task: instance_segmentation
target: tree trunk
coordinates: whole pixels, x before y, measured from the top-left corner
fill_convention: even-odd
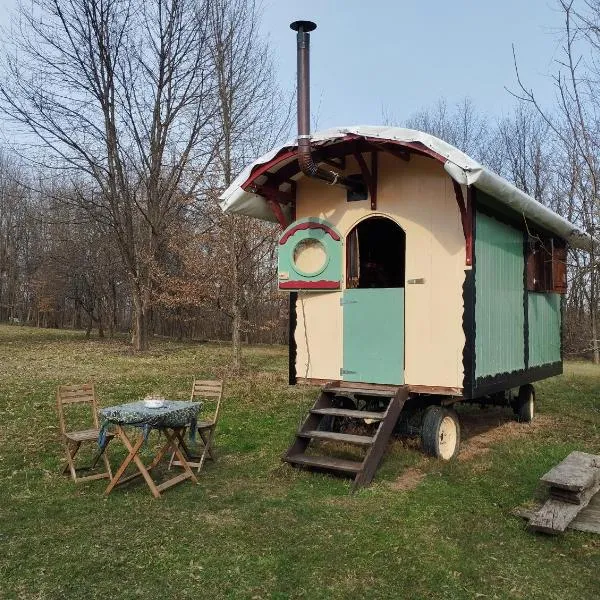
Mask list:
[[[232,260],[232,280],[233,288],[232,311],[232,366],[234,373],[238,373],[241,368],[241,325],[242,319],[240,291],[239,288],[239,268],[236,250],[235,239],[235,226],[232,233],[233,242],[232,240],[233,251],[231,252]]]
[[[132,342],[135,352],[146,351],[148,347],[147,326],[146,302],[144,302],[143,293],[136,284],[133,289],[133,325]]]
[[[232,365],[234,373],[239,373],[241,366],[241,313],[238,300],[235,297],[233,302],[232,341],[232,349],[233,353],[232,360]]]
[[[591,333],[592,338],[593,360],[594,364],[600,364],[600,353],[598,340],[597,321],[597,281],[594,270],[592,270],[590,280],[590,288],[589,301]],[[596,265],[595,249],[594,247],[592,252],[590,252],[590,265]]]

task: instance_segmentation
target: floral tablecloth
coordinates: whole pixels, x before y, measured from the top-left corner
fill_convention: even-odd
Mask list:
[[[104,408],[99,411],[103,421],[98,440],[99,447],[104,447],[106,440],[106,433],[110,424],[127,425],[141,427],[144,431],[145,439],[152,429],[173,428],[189,426],[190,439],[194,439],[196,430],[197,416],[202,406],[201,402],[165,400],[163,406],[156,408],[148,407],[143,400]]]

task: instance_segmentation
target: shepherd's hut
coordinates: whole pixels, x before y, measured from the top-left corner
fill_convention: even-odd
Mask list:
[[[461,435],[458,417],[452,406],[463,401],[512,405],[520,421],[531,421],[534,409],[534,381],[562,373],[562,298],[566,291],[566,248],[589,249],[592,239],[571,223],[452,146],[429,134],[404,128],[360,126],[331,129],[309,134],[308,39],[314,23],[294,22],[298,44],[298,140],[276,148],[247,167],[221,197],[223,210],[279,223],[283,230],[278,243],[278,287],[290,295],[290,383],[321,385],[321,392],[284,459],[293,464],[351,474],[357,486],[370,482],[394,428],[421,433],[424,450],[446,460],[457,454]],[[350,460],[306,452],[311,440],[328,440],[358,445],[367,449],[363,460]],[[343,423],[360,422],[365,431],[348,433]]]

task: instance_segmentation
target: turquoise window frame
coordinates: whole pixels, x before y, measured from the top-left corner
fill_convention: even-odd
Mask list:
[[[291,224],[281,235],[278,247],[278,277],[280,289],[294,290],[333,291],[341,289],[343,239],[341,235],[333,225],[324,219],[311,217],[298,220]],[[308,239],[315,240],[321,243],[325,249],[326,259],[324,265],[315,272],[308,273],[299,268],[293,261],[294,253],[299,244]]]
[[[320,239],[312,236],[310,237],[304,237],[296,242],[291,250],[290,259],[291,266],[294,271],[301,276],[313,278],[319,275],[325,271],[330,261],[330,258],[327,245]],[[305,272],[296,265],[294,258],[297,247],[308,239],[315,240],[324,248],[325,254],[325,260],[322,266],[318,269],[312,272]]]

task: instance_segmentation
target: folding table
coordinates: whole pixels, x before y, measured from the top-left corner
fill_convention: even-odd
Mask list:
[[[110,494],[114,487],[140,476],[144,478],[154,497],[158,498],[164,490],[188,479],[197,484],[197,479],[180,448],[185,447],[184,436],[186,428],[190,426],[190,435],[195,435],[197,415],[202,406],[202,402],[177,401],[165,400],[161,407],[150,407],[143,400],[101,409],[100,414],[104,420],[99,436],[99,444],[102,448],[107,430],[110,425],[115,425],[116,437],[122,441],[129,453],[114,475],[105,491],[105,495]],[[169,451],[174,452],[185,471],[157,485],[149,473]],[[149,465],[145,466],[138,454],[152,429],[162,432],[166,439],[165,443],[155,456]],[[132,426],[141,430],[139,439],[133,444],[123,426]],[[123,477],[124,472],[133,461],[139,472]]]

